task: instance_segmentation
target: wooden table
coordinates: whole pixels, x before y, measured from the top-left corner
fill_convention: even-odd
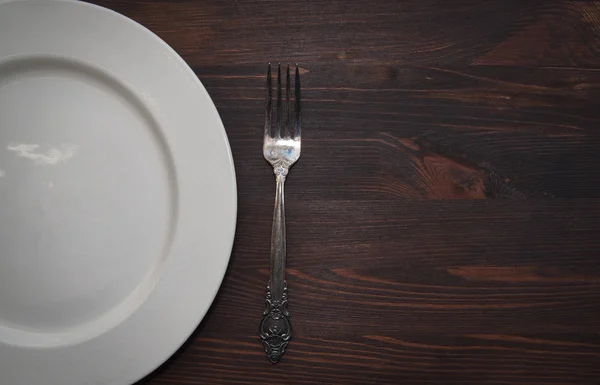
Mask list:
[[[221,291],[201,326],[174,357],[139,384],[538,384],[600,384],[600,2],[559,0],[533,1],[418,0],[340,1],[189,0],[167,1],[93,0],[143,24],[169,43],[193,68],[215,102],[227,131],[235,161],[239,192],[239,216],[234,251]],[[268,363],[257,335],[268,274],[269,241],[275,188],[272,170],[262,157],[263,87],[267,62],[300,62],[304,91],[303,153],[287,182],[288,278],[294,337],[281,363]]]

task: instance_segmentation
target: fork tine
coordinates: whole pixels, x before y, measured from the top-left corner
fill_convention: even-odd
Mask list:
[[[285,104],[286,118],[284,136],[287,137],[292,137],[291,117],[292,113],[292,108],[290,90],[290,67],[288,63],[286,74],[286,102]]]
[[[294,135],[294,139],[300,140],[301,136],[301,100],[300,81],[300,77],[298,64],[296,64],[295,77],[295,114]]]
[[[272,108],[272,95],[271,72],[271,63],[268,64],[268,69],[266,82],[266,86],[267,90],[266,89],[265,112],[265,118],[264,135],[265,139],[271,137],[271,130]]]
[[[281,66],[282,65],[278,64],[277,88],[277,101],[276,118],[275,135],[276,139],[281,137],[281,131],[282,109],[282,101],[281,78]]]

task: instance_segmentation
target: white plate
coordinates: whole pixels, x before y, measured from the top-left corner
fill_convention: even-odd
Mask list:
[[[114,12],[88,3],[54,0],[21,0],[0,3],[0,384],[5,385],[122,385],[133,383],[160,365],[184,342],[205,315],[221,283],[229,258],[234,234],[236,211],[235,175],[227,137],[213,103],[193,72],[169,46],[145,28]]]

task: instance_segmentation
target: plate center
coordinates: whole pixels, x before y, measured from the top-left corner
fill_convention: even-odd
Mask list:
[[[155,281],[169,245],[174,213],[174,179],[169,155],[156,123],[148,109],[122,84],[103,71],[71,59],[38,56],[8,60],[0,64],[0,217],[4,219],[0,232],[0,341],[24,341],[22,333],[30,333],[31,344],[45,344],[31,336],[59,333],[66,342],[71,334],[90,337],[105,330],[133,312],[149,293]]]

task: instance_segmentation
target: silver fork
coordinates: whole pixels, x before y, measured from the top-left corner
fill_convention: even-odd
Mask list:
[[[265,106],[265,118],[263,152],[265,159],[272,165],[276,178],[276,194],[271,239],[270,266],[270,280],[267,287],[266,306],[260,325],[260,336],[266,353],[271,363],[277,363],[285,351],[292,334],[290,315],[287,309],[287,284],[285,278],[286,248],[285,211],[284,202],[284,184],[290,168],[299,158],[301,150],[301,118],[300,81],[298,64],[295,71],[295,96],[293,102],[290,97],[290,67],[287,65],[285,106],[282,105],[281,64],[277,70],[277,95],[275,124],[272,128],[272,103],[271,66],[269,63],[266,82],[267,92]],[[295,111],[294,124],[292,133],[292,104],[295,104]]]

